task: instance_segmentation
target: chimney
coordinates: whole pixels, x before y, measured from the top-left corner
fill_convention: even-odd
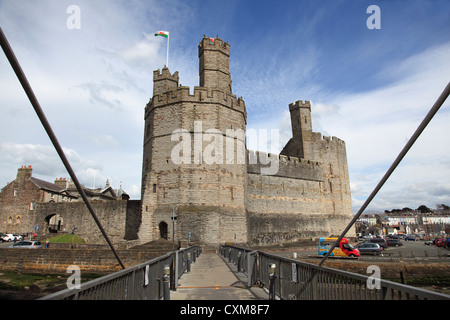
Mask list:
[[[18,169],[16,180],[17,183],[22,184],[32,176],[32,167],[30,164],[27,168],[27,166],[20,166],[22,167]]]
[[[55,182],[53,183],[56,185],[64,189],[67,189],[69,185],[69,181],[65,178],[61,178],[63,177],[59,178],[56,178]]]

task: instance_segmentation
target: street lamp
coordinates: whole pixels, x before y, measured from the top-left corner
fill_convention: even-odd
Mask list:
[[[72,233],[72,241],[71,248],[73,249],[74,238],[75,232],[78,228],[79,227],[74,227],[71,233]]]
[[[173,251],[175,247],[174,243],[175,227],[175,218],[176,220],[175,213],[175,208],[179,207],[180,205],[181,204],[177,204],[173,206],[172,215],[172,229],[173,249],[172,247]]]

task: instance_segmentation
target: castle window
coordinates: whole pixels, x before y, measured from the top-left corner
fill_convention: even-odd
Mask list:
[[[30,210],[35,210],[35,201],[31,201],[30,206]]]
[[[156,193],[156,184],[153,184],[153,193]]]
[[[21,218],[22,217],[18,216],[16,218],[16,223],[19,224],[20,224],[21,220]]]
[[[18,189],[14,189],[14,196],[15,198],[18,194]]]
[[[8,219],[8,223],[11,224],[12,224],[13,220],[12,221],[12,217],[9,217]]]

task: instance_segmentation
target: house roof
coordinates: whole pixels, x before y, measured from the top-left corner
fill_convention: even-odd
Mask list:
[[[30,177],[30,181],[32,181],[35,185],[41,189],[52,192],[64,195],[69,197],[76,198],[78,198],[77,197],[71,194],[65,189],[53,183],[39,179],[34,177]]]
[[[42,189],[44,189],[58,193],[59,193],[65,190],[61,187],[55,184],[33,177],[30,177],[30,181],[31,181],[37,186]]]

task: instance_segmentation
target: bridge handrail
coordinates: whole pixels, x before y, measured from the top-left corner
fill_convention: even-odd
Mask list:
[[[222,245],[220,253],[236,265],[239,261],[237,253],[241,252],[240,256],[257,255],[253,262],[254,266],[243,270],[253,282],[248,285],[258,284],[270,289],[269,267],[275,263],[274,292],[280,299],[288,300],[305,299],[319,300],[344,299],[379,300],[413,299],[450,300],[450,295],[436,292],[390,281],[371,277],[346,271],[325,267],[257,250],[229,245]],[[370,281],[372,289],[368,287]]]
[[[164,267],[169,266],[170,270],[171,285],[173,286],[178,278],[185,272],[189,263],[187,260],[187,253],[191,253],[191,260],[196,258],[201,252],[200,246],[191,246],[191,247],[169,252],[161,256],[145,262],[93,280],[80,284],[79,288],[65,289],[38,299],[39,300],[104,300],[108,299],[121,300],[159,300],[163,298],[164,292],[163,283],[164,271]],[[181,259],[176,259],[177,256],[181,256]]]

